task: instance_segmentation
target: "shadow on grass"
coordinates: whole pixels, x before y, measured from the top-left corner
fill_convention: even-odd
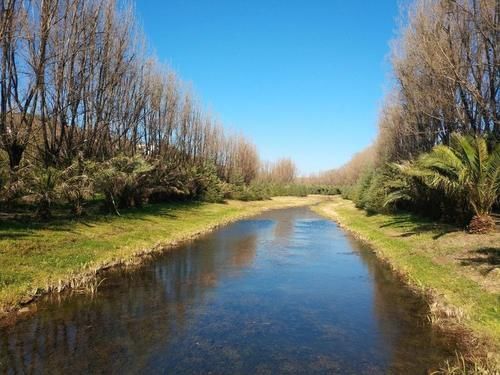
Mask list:
[[[496,268],[500,268],[500,247],[487,247],[476,250],[470,252],[470,257],[464,258],[459,258],[461,265],[466,266],[485,266],[486,268],[484,272],[486,274],[492,271]]]
[[[67,208],[61,207],[55,207],[53,211],[53,218],[47,221],[42,221],[38,220],[32,211],[24,210],[20,213],[15,213],[7,211],[0,212],[0,239],[16,240],[33,235],[36,230],[47,229],[54,231],[61,231],[72,232],[76,224],[81,224],[90,228],[97,226],[101,223],[116,220],[137,220],[152,221],[148,216],[159,216],[168,217],[174,219],[178,218],[176,212],[180,211],[185,212],[192,212],[198,209],[204,203],[196,201],[175,201],[177,202],[158,203],[145,205],[145,207],[124,209],[120,210],[120,216],[100,212],[99,206],[95,204],[87,208],[87,214],[79,218],[70,215]]]
[[[380,225],[380,228],[386,228],[391,227],[403,230],[405,231],[398,236],[403,237],[409,237],[420,234],[432,232],[433,234],[432,238],[436,240],[447,234],[461,231],[461,229],[448,224],[431,222],[425,219],[409,214],[398,214],[395,218],[388,221],[384,224]]]
[[[0,228],[0,239],[7,239],[14,240],[21,239],[25,237],[32,236],[32,231],[14,232],[3,233],[3,228]]]

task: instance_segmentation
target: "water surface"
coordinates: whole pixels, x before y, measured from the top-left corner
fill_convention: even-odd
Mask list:
[[[425,304],[413,295],[379,262],[368,248],[344,232],[334,223],[319,216],[305,207],[273,211],[232,224],[161,256],[136,271],[110,273],[94,298],[79,295],[38,303],[38,314],[11,327],[0,329],[0,373],[159,373],[268,374],[283,373],[422,374],[454,354],[453,340],[442,337],[429,326],[425,318]]]

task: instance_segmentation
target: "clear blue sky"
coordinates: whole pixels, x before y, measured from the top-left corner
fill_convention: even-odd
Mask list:
[[[398,11],[397,0],[359,1],[319,0],[136,0],[136,10],[149,41],[160,60],[167,63],[186,81],[190,83],[205,107],[217,115],[227,127],[241,131],[255,142],[263,159],[270,160],[288,156],[294,159],[303,174],[339,166],[348,160],[353,154],[371,143],[375,136],[378,111],[385,90],[389,69],[387,58],[390,40],[394,35]]]

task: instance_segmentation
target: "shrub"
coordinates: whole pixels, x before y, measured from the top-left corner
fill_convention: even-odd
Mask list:
[[[414,205],[419,199],[419,195],[415,188],[413,179],[407,177],[397,168],[392,165],[386,165],[374,170],[366,171],[354,187],[345,187],[342,192],[344,198],[351,199],[355,202],[356,207],[365,209],[368,213],[378,213],[395,210],[402,207],[401,202],[405,201],[412,202]]]
[[[342,198],[344,199],[355,200],[353,199],[355,188],[355,186],[351,185],[340,186],[340,193]]]
[[[190,193],[188,189],[188,184],[190,179],[189,174],[189,169],[181,167],[180,165],[161,159],[154,161],[153,167],[149,174],[149,188],[147,192],[147,196],[150,202],[156,203],[161,202],[186,199],[189,197]]]
[[[327,195],[336,195],[341,194],[341,190],[338,187],[330,185],[311,185],[307,187],[308,191],[308,194]]]
[[[28,183],[28,191],[32,196],[37,207],[37,216],[41,219],[45,220],[49,219],[52,215],[51,209],[54,201],[58,198],[58,193],[57,186],[60,181],[61,173],[60,171],[52,167],[46,168],[27,168],[26,173],[23,177]],[[27,174],[31,175],[28,178]]]
[[[244,201],[255,201],[269,199],[271,197],[269,193],[267,184],[261,183],[252,183],[249,185],[240,185],[230,184],[230,191],[227,197],[231,199],[239,200]]]
[[[196,168],[195,180],[196,188],[195,186],[194,198],[213,203],[219,203],[223,202],[226,194],[227,185],[222,182],[217,175],[215,166],[211,164],[205,164]]]
[[[10,179],[9,167],[8,156],[4,151],[0,150],[0,200],[2,200],[4,190],[8,184]]]
[[[2,175],[0,184],[0,201],[6,205],[12,205],[17,199],[30,193],[29,182],[32,178],[32,166],[24,164],[12,172],[5,171]]]
[[[365,208],[368,198],[367,194],[371,184],[374,175],[374,171],[365,171],[361,176],[352,193],[352,198],[357,208]]]
[[[77,217],[82,215],[85,201],[93,196],[94,192],[94,184],[93,179],[90,174],[89,168],[90,164],[84,161],[82,155],[79,155],[76,161],[73,163],[61,173],[61,182],[57,188],[61,197],[70,204],[72,213]]]
[[[269,194],[272,196],[295,196],[302,197],[307,196],[308,192],[308,187],[304,185],[296,184],[283,184],[275,183],[273,184],[269,184],[268,187]]]
[[[243,184],[242,185],[232,184],[232,190],[229,198],[246,201],[269,199],[274,196],[301,196],[299,197],[307,196],[309,190],[306,185],[292,184],[285,184],[265,182],[254,182],[247,186]]]
[[[95,164],[94,169],[95,183],[97,188],[105,197],[104,211],[113,212],[119,215],[118,208],[125,208],[134,206],[138,207],[143,205],[147,188],[148,173],[152,170],[152,166],[140,156],[131,157],[123,156],[119,156],[102,163]]]
[[[482,137],[475,137],[452,134],[450,146],[442,145],[435,146],[429,153],[424,153],[415,161],[398,165],[399,169],[407,175],[413,177],[425,185],[436,195],[445,197],[444,201],[434,200],[434,205],[438,202],[447,205],[451,202],[458,212],[462,212],[470,218],[475,217],[472,223],[471,231],[482,232],[494,229],[493,221],[488,217],[494,204],[498,201],[500,190],[500,144],[496,144],[492,151],[488,152],[487,141]],[[480,229],[480,224],[485,225],[484,229]]]

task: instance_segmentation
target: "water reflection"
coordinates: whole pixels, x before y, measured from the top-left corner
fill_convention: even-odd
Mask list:
[[[352,248],[356,251],[372,277],[373,295],[373,310],[382,341],[392,343],[389,362],[391,373],[407,373],[409,364],[415,361],[416,353],[426,359],[427,363],[441,363],[444,355],[452,356],[455,343],[453,337],[446,337],[443,332],[430,329],[426,316],[428,312],[426,302],[413,295],[407,288],[402,286],[388,266],[382,264],[376,257],[372,255],[370,247],[349,236],[346,237]],[[413,367],[416,373],[422,364],[418,360]]]
[[[306,208],[269,212],[255,219],[238,222],[165,255],[136,271],[111,274],[95,299],[75,295],[62,301],[41,302],[36,316],[11,327],[0,330],[0,371],[11,373],[142,373],[146,372],[229,373],[422,373],[453,353],[453,344],[436,335],[421,316],[425,311],[423,303],[411,295],[375,258],[369,250],[337,228],[332,222],[324,220]]]

